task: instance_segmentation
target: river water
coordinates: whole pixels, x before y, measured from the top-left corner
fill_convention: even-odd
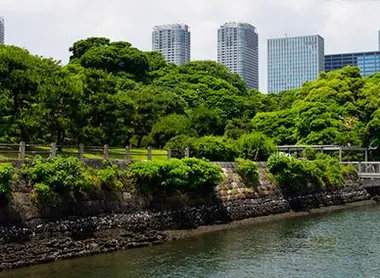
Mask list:
[[[326,214],[289,219],[257,225],[248,225],[235,228],[206,234],[173,242],[169,244],[92,257],[60,262],[12,271],[7,273],[0,273],[0,278],[20,277],[25,278],[92,278],[105,277],[109,278],[134,277],[233,277],[319,277],[340,277],[344,278],[353,277],[380,277],[380,206],[364,207]]]

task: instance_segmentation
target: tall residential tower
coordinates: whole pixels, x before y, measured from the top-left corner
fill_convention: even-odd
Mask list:
[[[248,86],[248,88],[259,88],[259,83],[258,34],[255,27],[247,23],[228,22],[222,25],[218,30],[218,62],[228,67],[232,72],[237,73],[244,79]]]
[[[324,39],[318,35],[309,35],[311,36],[287,37],[268,40],[268,93],[274,93],[299,88],[305,81],[312,81],[318,78],[320,72],[324,71]]]
[[[0,17],[0,44],[4,44],[5,40],[5,31],[4,18],[2,17]]]
[[[190,61],[190,35],[189,26],[182,24],[170,24],[166,25],[161,25],[153,27],[152,38],[152,48],[154,51],[158,51],[162,53],[166,61],[170,63],[174,63],[180,65]]]

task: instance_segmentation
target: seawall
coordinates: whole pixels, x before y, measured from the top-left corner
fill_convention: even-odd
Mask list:
[[[173,233],[167,231],[188,231],[205,230],[199,227],[212,226],[216,227],[236,221],[274,215],[282,215],[291,214],[295,211],[307,211],[320,208],[347,204],[369,200],[371,196],[354,180],[348,179],[345,187],[331,189],[327,191],[297,196],[285,196],[276,184],[270,178],[264,164],[260,166],[260,185],[255,189],[246,187],[239,176],[235,173],[233,164],[222,164],[224,175],[224,180],[215,190],[215,198],[196,204],[184,200],[182,205],[161,210],[148,209],[146,201],[128,192],[124,192],[121,196],[100,200],[87,200],[76,204],[76,208],[72,210],[65,210],[65,215],[59,215],[52,211],[50,215],[43,215],[34,208],[30,201],[30,191],[27,185],[15,187],[10,202],[0,210],[0,220],[3,224],[0,228],[0,270],[4,270],[36,264],[127,249],[164,243],[173,239]]]

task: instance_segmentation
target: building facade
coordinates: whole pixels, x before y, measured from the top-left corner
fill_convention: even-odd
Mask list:
[[[152,48],[154,51],[158,51],[162,53],[164,57],[167,62],[172,63],[179,65],[183,64],[190,61],[190,42],[191,38],[189,28],[187,25],[181,24],[169,24],[167,25],[161,25],[153,27],[152,36]]]
[[[5,42],[5,29],[4,18],[2,17],[0,17],[0,44],[4,44]]]
[[[245,81],[249,89],[254,88],[259,89],[259,67],[258,34],[255,27],[247,23],[228,22],[230,23],[222,24],[218,30],[218,54],[217,56],[218,62],[228,67],[231,71],[240,75]]]
[[[324,71],[324,39],[318,35],[309,35],[311,36],[289,37],[270,39],[268,41],[268,93],[277,93],[282,91],[296,89],[302,86],[303,83],[307,81],[312,81],[318,78],[320,72]]]
[[[327,72],[341,69],[347,66],[356,66],[360,68],[361,74],[365,77],[373,74],[380,71],[380,51],[372,51],[374,52],[369,52],[349,53],[339,54],[325,55],[325,71]]]

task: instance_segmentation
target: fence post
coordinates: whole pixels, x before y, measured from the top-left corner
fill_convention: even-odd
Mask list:
[[[129,162],[131,157],[130,148],[129,144],[125,149],[126,149],[126,162]]]
[[[170,147],[167,151],[167,158],[170,159],[171,159],[171,154],[172,156],[171,151],[171,150]]]
[[[106,144],[104,146],[104,158],[105,160],[109,160],[109,146],[110,145]]]
[[[147,153],[148,161],[151,161],[152,159],[152,151],[151,147],[148,147],[147,150],[148,152]]]
[[[52,157],[56,157],[56,155],[57,147],[55,141],[54,143],[51,143],[50,150],[50,156]]]
[[[185,157],[188,158],[190,157],[190,148],[188,147],[186,148],[185,149]]]
[[[19,150],[19,160],[25,160],[26,144],[26,143],[22,141],[21,143],[20,141]]]
[[[339,161],[342,162],[342,147],[339,147]]]
[[[84,144],[80,143],[82,144],[79,144],[79,158],[82,162],[84,159]]]
[[[366,148],[365,151],[365,162],[369,161],[368,160],[368,148]]]

